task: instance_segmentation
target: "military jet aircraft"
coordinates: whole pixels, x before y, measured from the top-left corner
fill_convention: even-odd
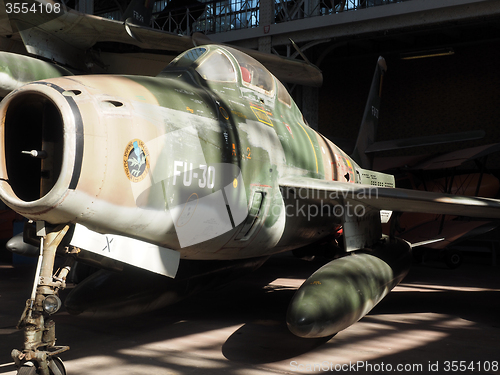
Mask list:
[[[202,44],[179,55],[157,76],[101,75],[67,76],[31,82],[14,90],[1,102],[0,198],[15,211],[36,223],[36,235],[25,239],[39,242],[39,257],[33,290],[19,323],[25,334],[24,349],[11,351],[21,374],[65,374],[63,362],[57,357],[69,348],[55,344],[55,323],[49,317],[62,306],[57,292],[65,287],[67,275],[75,260],[114,269],[126,265],[181,282],[196,277],[202,284],[220,271],[258,266],[270,255],[334,239],[342,231],[343,248],[348,255],[332,261],[311,275],[291,300],[286,319],[291,332],[301,337],[325,337],[342,330],[366,315],[409,271],[411,246],[408,242],[381,233],[381,211],[422,212],[500,218],[500,201],[395,188],[392,175],[361,168],[356,161],[366,151],[366,139],[359,137],[353,158],[311,128],[281,82],[260,62],[235,48]],[[365,112],[363,134],[369,134],[378,116],[381,79],[386,69],[384,59],[378,60]],[[98,294],[95,278],[88,278],[69,295],[69,310],[100,309],[88,300],[88,294]],[[67,262],[54,273],[55,255],[65,256]],[[101,300],[103,311],[111,307]],[[184,289],[173,283],[174,292]]]
[[[34,288],[20,323],[27,335],[24,350],[13,350],[13,358],[22,370],[34,364],[44,374],[63,372],[62,362],[56,357],[67,347],[55,346],[54,322],[45,318],[59,308],[58,290],[64,287],[68,269],[74,259],[86,260],[91,252],[103,266],[107,258],[173,278],[185,261],[222,262],[238,264],[321,241],[331,236],[342,226],[345,251],[356,254],[332,261],[312,275],[298,291],[288,307],[287,322],[292,333],[304,337],[321,337],[331,335],[359,320],[399,282],[408,271],[411,245],[405,241],[382,236],[380,210],[439,213],[485,217],[500,217],[500,202],[496,200],[395,189],[393,176],[363,169],[355,161],[310,127],[282,84],[258,61],[234,48],[208,45],[193,48],[180,55],[156,77],[132,76],[71,76],[38,81],[23,86],[5,97],[0,107],[2,150],[0,157],[0,197],[13,210],[36,222],[41,251]],[[379,58],[364,117],[376,116],[380,82],[386,63]],[[67,255],[69,262],[53,275],[55,253]]]

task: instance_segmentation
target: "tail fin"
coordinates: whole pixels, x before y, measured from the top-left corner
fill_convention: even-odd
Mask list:
[[[370,169],[372,162],[370,157],[365,153],[368,147],[375,142],[378,123],[379,111],[380,106],[382,85],[384,73],[387,71],[387,66],[384,58],[379,56],[365,108],[360,129],[354,150],[351,156],[362,168]]]
[[[148,26],[150,25],[153,9],[154,4],[154,0],[132,0],[127,8],[124,13],[123,19],[125,22],[141,26]]]

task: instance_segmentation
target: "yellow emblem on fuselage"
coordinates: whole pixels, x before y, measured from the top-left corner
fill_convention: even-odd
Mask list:
[[[149,168],[149,153],[143,141],[138,139],[134,139],[128,143],[123,156],[123,164],[125,172],[129,180],[133,182],[138,182],[143,180],[146,176],[148,172]]]

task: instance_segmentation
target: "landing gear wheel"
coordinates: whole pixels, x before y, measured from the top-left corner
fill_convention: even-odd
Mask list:
[[[463,258],[461,254],[458,250],[447,250],[445,256],[445,260],[446,264],[450,269],[454,269],[458,268],[461,264],[463,260]]]
[[[51,375],[66,375],[66,372],[65,367],[62,361],[59,357],[52,357],[52,359],[49,363],[48,365],[49,369]]]
[[[28,362],[26,363],[18,369],[17,374],[18,375],[36,375],[36,372],[37,370],[35,366],[32,362]]]

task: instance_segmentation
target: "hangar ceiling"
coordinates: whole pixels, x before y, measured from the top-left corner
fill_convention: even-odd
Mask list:
[[[240,0],[192,1],[163,0],[156,9],[169,9],[171,18],[181,19],[192,18],[195,9],[206,8],[202,15],[180,29],[174,21],[167,26],[153,23],[154,27],[161,27],[165,30],[176,33],[191,34],[195,31],[200,31],[208,35],[212,40],[262,50],[271,50],[282,55],[297,55],[288,38],[293,39],[305,52],[311,62],[321,65],[325,60],[361,56],[369,54],[392,54],[417,52],[463,45],[497,41],[500,39],[500,2],[480,0],[457,0],[453,2],[442,0],[425,1],[419,0],[333,0],[336,8],[332,8],[332,0]],[[94,13],[100,15],[114,15],[118,19],[130,1],[124,0],[94,0]],[[289,8],[285,18],[282,12]],[[341,9],[339,4],[345,4]]]
[[[331,59],[345,58],[349,57],[353,58],[366,55],[380,54],[384,55],[397,54],[401,57],[415,55],[424,55],[442,51],[459,46],[476,45],[498,42],[500,41],[500,17],[496,15],[491,17],[461,22],[444,23],[430,27],[413,27],[409,29],[394,30],[386,32],[381,32],[370,35],[344,37],[327,43],[327,47],[317,48],[319,63],[322,64],[327,56]]]

